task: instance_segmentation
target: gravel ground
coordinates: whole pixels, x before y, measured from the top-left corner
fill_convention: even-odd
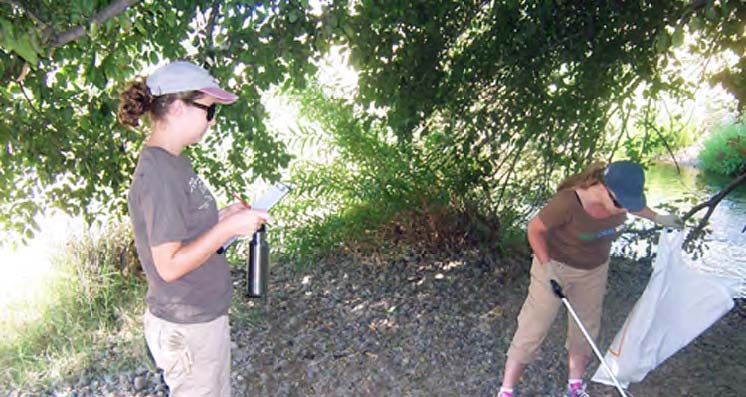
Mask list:
[[[528,287],[528,259],[496,262],[482,258],[478,252],[464,252],[456,255],[409,253],[390,261],[373,256],[362,259],[348,256],[334,257],[298,273],[279,265],[273,269],[269,300],[247,301],[240,296],[243,286],[243,271],[235,271],[237,302],[232,309],[233,369],[233,396],[494,396],[498,388],[506,350],[515,328],[515,320]],[[746,311],[742,301],[738,307],[630,390],[635,397],[674,396],[745,396],[746,379]],[[73,383],[35,391],[10,391],[9,396],[163,396],[168,394],[159,374],[148,362],[139,369],[107,375],[82,375]],[[516,396],[562,396],[566,380],[566,361],[563,343],[566,318],[563,312],[555,323],[537,361],[528,367]],[[648,266],[616,259],[612,264],[600,346],[605,349],[642,291],[651,272]],[[613,388],[593,383],[589,390],[592,396],[617,396]],[[591,371],[599,364],[594,360]]]

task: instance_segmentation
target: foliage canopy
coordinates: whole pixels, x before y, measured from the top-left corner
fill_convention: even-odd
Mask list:
[[[350,62],[359,73],[358,90],[353,100],[357,121],[364,127],[380,122],[395,138],[394,145],[383,149],[433,162],[433,186],[457,193],[461,203],[479,203],[479,213],[512,222],[545,195],[553,178],[576,170],[595,157],[611,158],[629,131],[630,114],[643,108],[634,95],[639,88],[651,99],[663,92],[685,96],[690,88],[681,77],[665,72],[674,48],[689,44],[692,51],[708,55],[729,52],[741,61],[710,76],[729,90],[743,103],[746,98],[744,71],[746,3],[738,0],[708,1],[498,1],[392,0],[326,1],[320,6],[307,0],[243,1],[174,0],[166,2],[128,0],[0,1],[0,144],[0,221],[4,228],[31,232],[33,214],[51,206],[92,216],[91,203],[105,203],[103,210],[123,211],[126,190],[143,134],[115,124],[116,97],[124,83],[160,61],[186,58],[205,65],[243,99],[239,103],[222,109],[219,124],[204,143],[190,151],[196,166],[212,186],[231,191],[257,178],[275,179],[290,160],[285,145],[268,131],[260,93],[277,85],[302,89],[316,70],[315,62],[335,44],[350,49]],[[640,159],[647,153],[635,151],[624,154]],[[383,110],[383,116],[367,110],[372,106]]]

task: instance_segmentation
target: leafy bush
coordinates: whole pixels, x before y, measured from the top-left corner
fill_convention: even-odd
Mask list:
[[[319,87],[310,87],[302,91],[289,93],[297,102],[306,121],[299,125],[290,146],[301,152],[291,166],[291,181],[295,186],[292,199],[273,213],[284,221],[285,226],[274,233],[273,240],[279,243],[282,253],[299,262],[307,262],[312,258],[341,248],[358,252],[372,252],[384,246],[407,242],[435,249],[457,243],[494,240],[498,227],[479,208],[479,201],[468,196],[479,179],[468,177],[475,165],[444,153],[449,144],[446,134],[435,132],[410,142],[401,143],[383,123],[372,121],[357,113],[351,104],[325,95]]]
[[[694,143],[696,134],[694,126],[682,123],[680,117],[676,117],[666,125],[661,125],[647,124],[643,121],[638,122],[634,131],[631,136],[624,144],[625,153],[628,158],[642,158],[655,157],[670,158],[670,153],[689,146]]]
[[[699,155],[703,168],[713,172],[725,175],[735,175],[746,171],[746,124],[742,123],[734,123],[722,127],[713,133],[704,143],[704,148]]]

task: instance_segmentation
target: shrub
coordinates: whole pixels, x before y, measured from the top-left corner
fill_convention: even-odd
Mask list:
[[[309,262],[314,258],[339,249],[364,253],[378,250],[386,245],[426,245],[433,249],[469,242],[494,241],[498,228],[489,215],[479,209],[480,201],[467,195],[476,187],[478,178],[471,177],[479,163],[448,155],[448,135],[442,132],[432,132],[425,137],[408,142],[398,140],[385,125],[358,115],[352,105],[324,94],[320,89],[312,86],[303,91],[290,93],[297,102],[306,122],[297,126],[298,132],[288,147],[299,148],[301,152],[290,168],[293,197],[274,211],[274,215],[284,221],[285,228],[274,229],[273,240],[284,255],[297,263]]]
[[[704,149],[700,152],[699,157],[704,169],[717,173],[725,175],[735,175],[746,171],[746,124],[742,123],[734,123],[722,127],[713,133],[704,143]]]
[[[629,139],[624,142],[625,155],[630,158],[635,158],[658,157],[666,158],[670,157],[670,153],[689,146],[695,142],[695,138],[697,134],[693,125],[685,124],[680,121],[679,118],[675,118],[666,125],[656,124],[648,124],[644,121],[638,122]]]

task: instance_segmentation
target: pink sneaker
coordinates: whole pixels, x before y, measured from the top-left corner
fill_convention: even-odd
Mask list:
[[[513,397],[513,393],[511,392],[502,391],[497,394],[496,397]]]
[[[583,382],[579,382],[581,383],[576,383],[567,388],[568,390],[564,397],[590,397],[590,396],[586,391],[586,384]]]

